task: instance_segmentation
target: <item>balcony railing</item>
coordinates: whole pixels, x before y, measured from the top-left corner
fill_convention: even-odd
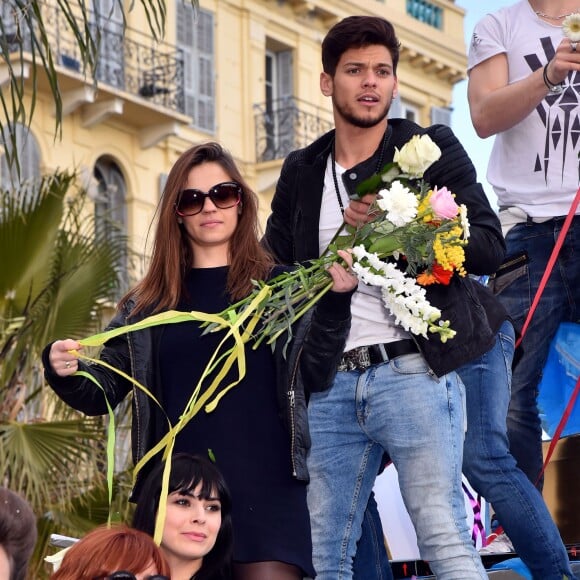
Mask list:
[[[406,0],[406,10],[409,15],[418,20],[436,28],[441,29],[443,25],[443,9],[440,7],[426,0]]]
[[[97,36],[97,26],[100,31],[100,40],[96,68],[96,78],[99,84],[107,85],[180,113],[185,112],[184,95],[184,58],[182,50],[165,42],[158,42],[151,36],[128,27],[123,31],[123,24],[101,19],[98,26],[95,13],[89,12],[89,24],[93,29],[93,39]],[[66,18],[56,6],[44,4],[43,17],[49,45],[56,63],[75,73],[82,73],[82,61],[77,41],[68,26]],[[0,44],[0,57],[3,49],[11,53],[19,52],[22,47],[26,53],[31,51],[31,36],[24,30],[17,31],[15,27],[6,27],[6,33]]]
[[[323,134],[332,129],[333,125],[330,113],[311,104],[300,100],[295,97],[288,97],[257,105],[254,104],[256,141],[256,160],[261,162],[285,158],[292,150],[304,147]]]

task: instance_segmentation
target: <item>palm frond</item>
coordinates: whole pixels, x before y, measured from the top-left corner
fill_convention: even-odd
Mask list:
[[[0,463],[3,469],[3,484],[24,495],[33,506],[47,506],[59,502],[63,505],[68,505],[83,487],[88,488],[94,475],[86,458],[95,453],[101,443],[103,430],[101,418],[82,419],[76,420],[32,423],[11,422],[0,424]]]
[[[59,337],[80,336],[95,329],[99,319],[99,304],[112,301],[121,277],[119,265],[126,254],[127,239],[121,235],[108,236],[96,229],[94,215],[87,206],[86,193],[75,189],[73,174],[58,173],[39,182],[25,185],[19,190],[2,193],[0,209],[0,261],[4,266],[0,274],[0,391],[5,395],[1,405],[0,416],[15,418],[14,409],[10,409],[10,398],[21,401],[22,393],[29,393],[37,389],[42,381],[42,374],[35,364],[44,345]]]

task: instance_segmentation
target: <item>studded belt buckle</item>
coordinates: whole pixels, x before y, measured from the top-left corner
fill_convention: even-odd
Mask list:
[[[371,366],[371,361],[368,347],[362,346],[350,350],[344,353],[338,365],[337,370],[341,372],[356,370],[362,371]]]

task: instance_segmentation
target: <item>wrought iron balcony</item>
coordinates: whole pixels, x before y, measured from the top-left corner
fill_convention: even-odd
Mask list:
[[[100,36],[96,68],[96,79],[100,85],[106,85],[179,113],[185,113],[184,84],[184,58],[182,50],[165,42],[157,42],[152,36],[128,27],[123,31],[123,23],[116,23],[98,16],[93,12],[89,12],[89,25],[92,29],[94,39]],[[72,73],[82,73],[82,61],[77,41],[69,29],[65,15],[52,2],[43,5],[43,17],[49,45],[55,62]],[[4,22],[4,35],[0,40],[0,58],[5,50],[12,54],[17,53],[22,49],[26,52],[31,52],[31,38],[27,30],[17,28],[15,23]]]
[[[295,97],[288,97],[269,102],[254,105],[256,145],[256,160],[261,162],[285,158],[292,150],[304,147],[326,132],[333,128],[331,113]]]
[[[436,28],[441,29],[443,25],[443,9],[440,7],[426,0],[406,0],[406,10],[408,14],[418,20]]]

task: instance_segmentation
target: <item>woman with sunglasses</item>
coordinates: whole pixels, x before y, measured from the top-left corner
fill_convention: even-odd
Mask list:
[[[213,457],[232,493],[234,537],[233,580],[297,580],[306,576],[312,577],[310,526],[306,503],[306,456],[310,443],[306,410],[307,392],[330,388],[350,325],[350,297],[357,284],[356,277],[336,263],[329,270],[334,285],[313,310],[293,327],[293,341],[285,353],[283,337],[278,341],[274,353],[268,344],[246,349],[246,372],[244,380],[223,397],[214,411],[198,413],[177,436],[175,450]],[[282,272],[258,241],[258,201],[229,154],[217,142],[198,145],[182,154],[170,172],[162,198],[150,266],[143,280],[120,301],[119,312],[109,327],[118,327],[165,310],[219,312],[252,292],[254,280],[266,280]],[[173,426],[178,421],[198,381],[224,333],[216,332],[202,336],[198,323],[186,322],[136,331],[108,341],[100,357],[126,372],[148,388],[162,405]],[[100,366],[88,367],[69,351],[80,348],[79,343],[70,339],[49,344],[43,355],[47,381],[66,403],[88,414],[105,414],[107,409],[103,392],[86,378],[71,375],[78,369],[91,370],[106,392],[109,403],[114,407],[132,390],[132,384]],[[133,390],[133,460],[138,461],[167,431],[167,418],[141,390]],[[229,375],[221,383],[226,385],[235,377]],[[342,257],[350,264],[350,255],[343,251]],[[139,498],[139,482],[133,494]]]
[[[170,580],[170,568],[160,550],[151,537],[142,531],[120,525],[111,527],[102,526],[94,529],[77,542],[68,548],[57,571],[50,576],[51,580]]]
[[[170,566],[172,580],[230,580],[233,548],[233,533],[231,515],[231,497],[224,479],[218,469],[207,459],[185,453],[176,453],[172,458],[166,502],[166,510],[160,547]],[[133,519],[133,526],[153,536],[157,520],[160,501],[164,463],[159,462],[144,481]]]

